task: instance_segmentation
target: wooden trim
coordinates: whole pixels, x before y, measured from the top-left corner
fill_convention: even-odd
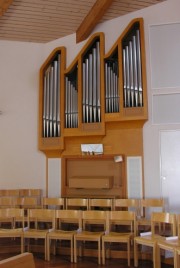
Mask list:
[[[57,55],[59,52],[61,55],[61,60],[60,77],[63,77],[66,64],[66,48],[64,47],[56,47],[51,53],[40,68],[39,79],[39,122],[38,143],[38,149],[44,152],[47,152],[51,150],[60,152],[59,151],[64,149],[64,139],[61,131],[61,137],[54,137],[50,138],[50,137],[46,138],[42,137],[42,128],[43,124],[42,120],[43,116],[43,87],[44,79],[43,81],[44,72]],[[61,127],[64,122],[63,113],[64,115],[64,103],[61,104],[60,109]],[[60,93],[60,99],[63,98],[64,84],[64,80],[60,78],[60,88],[62,89]]]
[[[97,0],[90,11],[84,19],[78,28],[76,32],[76,41],[77,43],[82,41],[86,39],[89,36],[93,29],[105,13],[106,11],[109,7],[112,4],[113,0]]]

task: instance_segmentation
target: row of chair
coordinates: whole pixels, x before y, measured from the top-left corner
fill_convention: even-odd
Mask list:
[[[151,215],[151,233],[144,233],[137,237],[136,218],[135,212],[129,211],[111,211],[89,210],[85,211],[77,210],[64,210],[42,209],[28,209],[27,227],[25,225],[23,209],[0,209],[0,218],[6,218],[6,223],[9,222],[11,223],[13,218],[13,228],[9,229],[0,229],[0,237],[19,237],[21,240],[21,252],[24,252],[25,248],[25,240],[27,240],[27,250],[30,251],[30,239],[34,238],[37,240],[41,238],[45,241],[45,259],[50,261],[50,254],[52,248],[54,255],[56,250],[58,241],[70,241],[71,261],[77,263],[77,255],[82,256],[84,247],[86,241],[96,242],[98,245],[98,263],[101,264],[101,257],[102,259],[102,264],[105,264],[106,254],[107,248],[110,255],[110,247],[113,242],[118,242],[127,246],[127,251],[128,267],[130,264],[131,250],[131,246],[134,240],[134,259],[135,267],[138,267],[138,255],[141,251],[137,249],[139,245],[147,246],[153,248],[153,258],[154,268],[160,267],[160,249],[169,250],[173,252],[175,257],[174,260],[175,267],[178,267],[178,259],[177,257],[180,251],[180,216],[176,216],[175,214],[162,212],[153,212]],[[176,237],[176,227],[178,230],[178,237]],[[80,250],[78,255],[77,247]]]
[[[0,197],[2,196],[15,197],[32,196],[40,196],[38,197],[42,196],[42,190],[40,189],[36,189],[32,188],[34,189],[0,189]]]
[[[67,209],[95,210],[99,209],[100,210],[127,210],[134,211],[136,215],[137,221],[137,228],[140,232],[140,227],[148,229],[150,226],[150,215],[152,211],[159,211],[164,212],[164,199],[121,199],[117,198],[113,199],[109,198],[53,198],[43,197],[39,203],[36,197],[10,197],[12,198],[4,197],[0,197],[0,208],[7,208],[12,207],[28,209],[29,208],[34,208]]]
[[[57,241],[65,240],[70,241],[71,258],[71,262],[77,262],[77,247],[80,247],[79,254],[82,255],[82,251],[85,241],[97,242],[98,246],[98,263],[101,264],[101,249],[102,251],[102,261],[105,265],[105,255],[106,243],[118,242],[127,244],[128,260],[128,265],[130,265],[130,248],[131,242],[136,233],[136,229],[135,225],[136,221],[135,213],[130,211],[111,211],[89,210],[85,211],[77,210],[63,210],[41,209],[29,209],[27,217],[27,226],[25,226],[24,215],[23,209],[13,208],[8,209],[0,209],[0,218],[6,219],[6,225],[8,221],[11,227],[12,218],[13,220],[13,228],[9,229],[0,229],[0,237],[20,238],[21,242],[21,253],[25,251],[25,245],[27,246],[27,250],[30,251],[30,239],[44,239],[45,260],[50,260],[51,242],[54,242],[52,246],[54,254],[57,247],[56,245]],[[124,226],[120,234],[117,229],[123,226]]]
[[[37,208],[35,207],[49,208],[47,207],[58,209],[71,209],[71,208],[75,209],[90,210],[99,208],[105,210],[117,210],[120,208],[129,208],[134,210],[138,216],[143,214],[144,209],[148,209],[150,210],[153,208],[159,208],[162,212],[164,209],[164,199],[131,199],[109,198],[56,198],[42,197],[40,201],[37,197],[6,197],[2,196],[4,197],[0,197],[0,208],[7,207],[21,207]]]

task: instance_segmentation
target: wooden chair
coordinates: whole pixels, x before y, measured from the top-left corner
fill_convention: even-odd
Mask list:
[[[65,209],[65,202],[64,198],[57,198],[43,197],[41,202],[42,204],[42,208],[56,209],[60,210],[58,209]]]
[[[88,198],[66,198],[66,209],[73,209],[78,210],[76,209],[84,210],[88,210],[89,206],[88,202]]]
[[[167,251],[171,252],[174,257],[174,267],[177,268],[179,267],[178,258],[178,252],[180,252],[180,215],[177,215],[177,222],[178,232],[178,236],[176,236],[168,237],[163,240],[158,241],[157,244],[157,255],[158,267],[161,267],[161,253],[162,251],[166,252]]]
[[[153,259],[153,267],[155,268],[159,268],[157,258],[157,242],[163,240],[166,235],[176,235],[176,215],[174,214],[162,212],[152,212],[151,217],[151,232],[145,233],[140,236],[134,238],[134,263],[135,267],[138,267],[138,245],[144,246],[148,247],[152,249]],[[167,232],[168,229],[168,234]]]
[[[55,224],[54,229],[53,231],[48,233],[47,238],[47,256],[48,262],[50,259],[50,248],[51,240],[54,240],[54,249],[56,248],[56,244],[57,240],[63,240],[70,241],[71,263],[72,261],[73,263],[73,257],[74,239],[74,235],[77,231],[78,230],[82,229],[82,225],[81,212],[80,210],[56,210],[55,215]],[[73,223],[73,228],[70,228],[69,230],[69,226]],[[68,229],[63,227],[65,223],[66,226],[68,226]],[[54,252],[55,254],[55,249]]]
[[[33,256],[31,253],[27,253],[27,252],[5,259],[0,261],[0,268],[35,268],[35,264]]]
[[[105,248],[106,244],[117,243],[123,243],[127,244],[127,252],[128,266],[130,266],[131,241],[133,240],[136,234],[136,217],[135,212],[127,211],[109,211],[108,218],[107,217],[106,231],[105,235],[102,236],[102,263],[105,264],[105,252],[106,252]]]
[[[139,208],[139,216],[137,220],[137,230],[141,231],[141,228],[147,231],[151,228],[151,213],[154,212],[164,212],[164,199],[159,198],[151,198],[149,199],[140,199]]]
[[[0,209],[0,223],[2,218],[4,223],[5,220],[7,225],[8,221],[9,222],[11,227],[9,229],[9,226],[5,225],[0,230],[0,238],[20,238],[21,242],[20,244],[21,252],[22,254],[23,252],[24,245],[23,241],[24,219],[24,211],[23,209],[15,208],[3,208],[5,209]],[[18,219],[18,229],[16,226],[16,219]],[[13,221],[13,225],[12,223]]]
[[[77,263],[77,244],[79,241],[80,247],[80,256],[82,253],[82,245],[83,243],[85,247],[85,243],[90,241],[93,242],[97,242],[98,246],[98,263],[100,266],[101,262],[101,238],[105,231],[106,221],[108,211],[97,211],[89,210],[87,211],[82,211],[82,231],[77,232],[74,236],[74,262]]]
[[[40,239],[44,240],[44,244],[45,260],[47,260],[47,235],[54,225],[55,215],[55,210],[45,209],[29,209],[28,212],[28,226],[26,230],[24,232],[24,237],[25,241],[27,238],[28,242],[28,251],[30,251],[30,239],[36,239],[38,243],[39,238]]]
[[[92,210],[97,210],[95,209],[102,210],[113,210],[113,199],[109,198],[90,198],[89,201],[89,209]]]

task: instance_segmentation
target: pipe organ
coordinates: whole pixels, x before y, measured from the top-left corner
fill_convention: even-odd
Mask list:
[[[99,142],[98,137],[106,137],[106,130],[110,127],[110,123],[117,122],[119,128],[125,122],[141,122],[141,127],[147,119],[147,102],[146,83],[145,52],[144,43],[143,18],[133,19],[122,33],[107,54],[104,53],[105,48],[104,33],[93,34],[67,69],[65,65],[65,48],[61,47],[54,50],[42,66],[40,70],[40,81],[39,144],[39,149],[46,153],[49,151],[57,151],[61,153],[65,151],[64,144],[64,140],[67,136],[73,138],[78,137],[90,137],[94,137],[94,141]]]

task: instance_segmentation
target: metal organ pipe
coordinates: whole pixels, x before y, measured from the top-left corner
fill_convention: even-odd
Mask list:
[[[50,63],[46,70],[44,74],[43,97],[43,137],[59,137],[60,135],[60,54],[58,54],[56,58]]]
[[[82,102],[83,107],[82,112],[83,110],[83,115],[82,117],[83,123],[89,123],[100,122],[101,120],[101,115],[100,111],[101,107],[100,102],[101,104],[100,97],[100,45],[99,41],[96,41],[94,45],[92,47],[84,56],[82,66],[83,66],[82,71],[83,72],[82,77],[82,87],[83,87],[82,91],[83,97],[82,96],[83,104]]]
[[[141,57],[140,37],[140,33],[139,29],[137,29],[128,37],[128,41],[126,41],[123,47],[122,56],[123,54],[123,68],[124,90],[124,107],[134,107],[143,106],[143,97],[142,78]]]
[[[78,101],[77,86],[77,82],[76,69],[75,71],[65,77],[65,128],[77,128],[78,126]],[[85,103],[84,105],[85,100],[84,98],[83,103],[85,109]]]

